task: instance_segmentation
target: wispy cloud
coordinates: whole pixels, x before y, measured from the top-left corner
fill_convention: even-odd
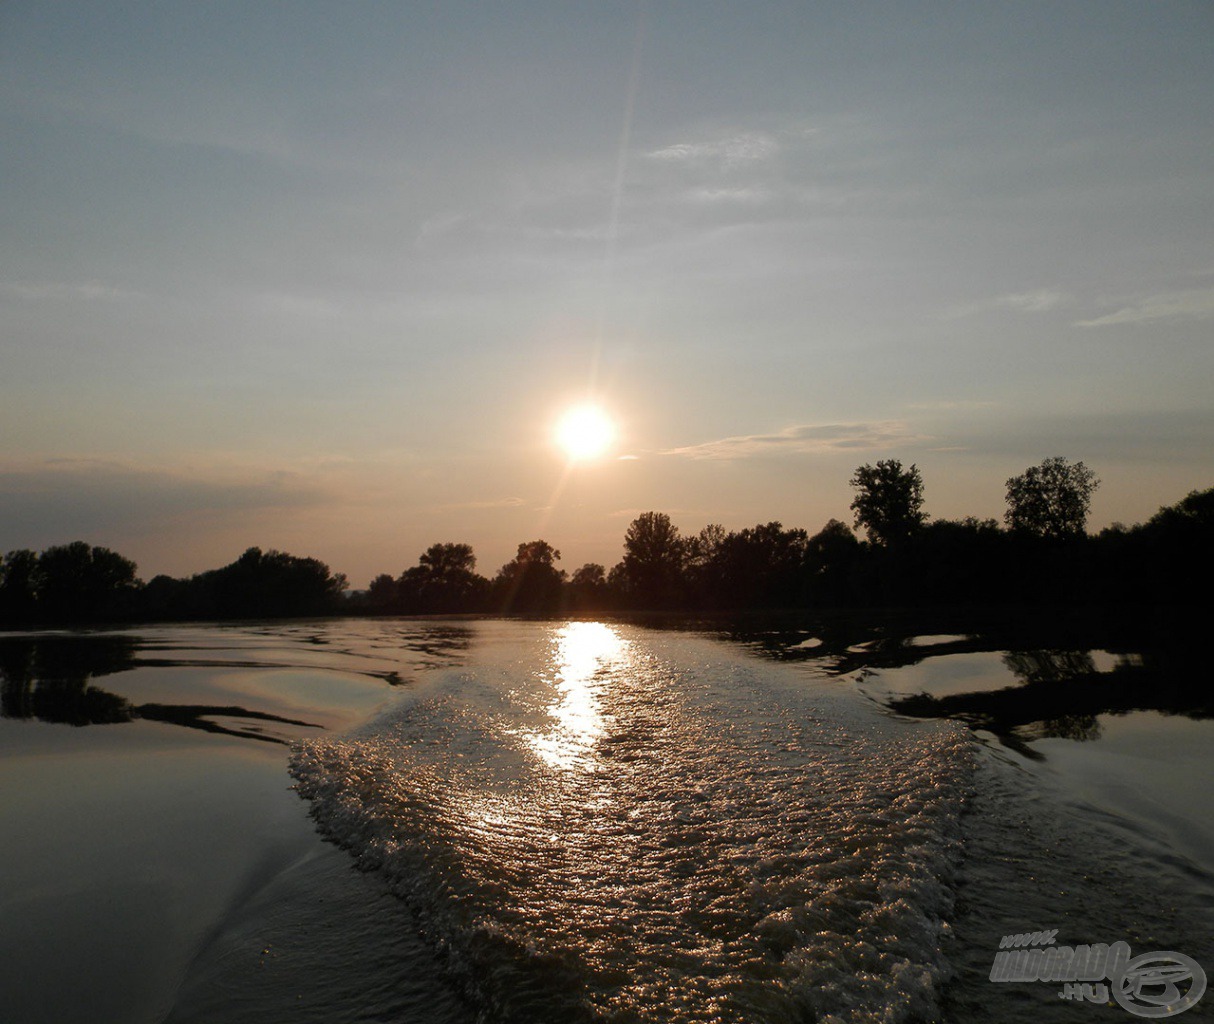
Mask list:
[[[776,433],[733,436],[689,446],[663,450],[657,454],[690,458],[720,460],[798,454],[872,450],[922,442],[928,439],[914,432],[904,423],[897,421],[868,422],[790,426]]]
[[[436,506],[436,511],[445,512],[465,510],[498,509],[524,507],[528,502],[520,497],[504,497],[495,499],[477,500],[459,503],[445,504]]]
[[[1074,300],[1068,293],[1055,289],[1045,287],[1026,291],[1002,294],[986,300],[955,307],[948,310],[944,315],[944,319],[953,320],[988,312],[1006,310],[1029,314],[1037,314],[1046,313],[1067,305]]]
[[[1202,320],[1214,317],[1214,288],[1201,288],[1162,293],[1146,297],[1126,305],[1111,313],[1095,318],[1076,322],[1076,326],[1090,328],[1157,321],[1175,320],[1180,321]]]

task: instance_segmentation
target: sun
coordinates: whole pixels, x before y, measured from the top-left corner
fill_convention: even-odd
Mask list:
[[[596,458],[605,453],[616,436],[616,428],[610,418],[597,406],[583,405],[567,411],[558,422],[556,429],[556,442],[571,461],[584,461]]]

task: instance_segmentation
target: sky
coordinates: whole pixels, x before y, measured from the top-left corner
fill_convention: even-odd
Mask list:
[[[774,520],[815,533],[832,517],[849,522],[854,468],[891,457],[920,468],[930,517],[1003,517],[1006,479],[1055,454],[1086,463],[1100,478],[1089,527],[1139,522],[1193,490],[1214,486],[1214,60],[1214,6],[1205,0],[1024,2],[510,2],[3,2],[0,19],[0,551],[87,540],[134,558],[142,576],[191,574],[231,562],[249,545],[320,558],[360,587],[381,571],[397,575],[434,542],[470,542],[489,576],[525,541],[543,538],[563,552],[562,567],[618,561],[627,524],[642,511],[665,511],[686,534],[713,522],[734,530]],[[617,422],[617,440],[604,458],[571,465],[552,440],[562,410],[592,399]]]

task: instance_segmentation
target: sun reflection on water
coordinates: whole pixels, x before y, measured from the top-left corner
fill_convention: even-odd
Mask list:
[[[603,698],[610,676],[627,657],[627,645],[613,629],[602,623],[574,622],[566,625],[555,636],[556,699],[546,710],[552,724],[547,730],[533,733],[527,738],[530,746],[539,757],[550,766],[567,770],[591,767],[589,761],[594,745],[605,729]]]

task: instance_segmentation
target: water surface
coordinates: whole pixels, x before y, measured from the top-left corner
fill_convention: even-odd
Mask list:
[[[1136,951],[1176,948],[1211,966],[1213,785],[1208,700],[1189,682],[1167,682],[1176,658],[1106,646],[1032,646],[946,628],[896,636],[866,630],[672,631],[608,622],[418,622],[383,620],[0,637],[0,805],[6,814],[0,861],[12,883],[0,897],[0,980],[19,1019],[34,1021],[476,1020],[757,1021],[1073,1020],[1083,1012],[1046,984],[994,985],[987,977],[1001,935],[1058,926],[1060,942],[1129,941]]]

